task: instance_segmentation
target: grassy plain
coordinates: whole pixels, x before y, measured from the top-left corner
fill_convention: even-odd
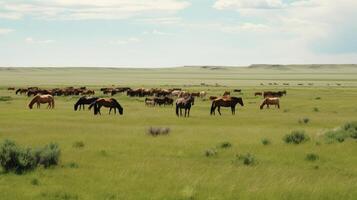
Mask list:
[[[51,142],[57,142],[62,150],[60,166],[49,169],[40,169],[21,175],[0,172],[0,199],[120,199],[126,200],[149,199],[156,200],[200,199],[204,200],[237,199],[345,199],[357,199],[357,141],[350,139],[342,143],[326,144],[322,134],[347,122],[357,120],[357,66],[313,66],[261,66],[246,68],[189,67],[161,69],[31,68],[0,68],[0,97],[11,96],[0,100],[0,140],[11,139],[22,145],[31,147],[42,146]],[[40,86],[45,88],[71,86],[85,86],[97,89],[104,86],[157,87],[180,87],[190,91],[208,91],[208,95],[220,95],[226,90],[242,89],[242,94],[233,94],[244,98],[245,107],[239,107],[235,116],[231,115],[228,109],[223,109],[223,116],[209,116],[210,101],[206,100],[197,100],[191,111],[192,116],[188,118],[176,118],[173,107],[145,107],[142,98],[130,98],[123,95],[115,95],[124,108],[124,116],[108,115],[106,110],[102,111],[102,116],[95,116],[89,111],[73,112],[73,105],[78,97],[56,97],[56,108],[50,111],[45,108],[30,110],[26,107],[30,99],[6,90],[9,86],[21,87],[32,86]],[[258,110],[262,98],[253,96],[255,91],[287,89],[288,95],[281,99],[281,109]],[[304,130],[312,139],[306,143],[297,145],[284,144],[282,137],[293,130]],[[253,166],[231,164],[237,154],[253,153],[258,163]],[[152,137],[145,133],[150,126],[159,127],[169,127],[172,132],[167,136]],[[225,149],[217,148],[217,156],[205,157],[205,150],[215,148],[222,142],[230,142],[233,147]],[[319,160],[313,162],[304,160],[308,153],[319,154]],[[76,148],[72,145],[80,140],[84,143],[84,148]],[[298,119],[309,118],[309,124],[299,124]],[[271,145],[265,145],[261,143],[263,138],[270,139]],[[32,183],[34,179],[38,179],[38,185]],[[267,85],[275,82],[279,85]],[[284,87],[282,83],[290,83]]]

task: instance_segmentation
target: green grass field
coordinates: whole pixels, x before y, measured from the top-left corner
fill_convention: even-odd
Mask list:
[[[49,169],[39,168],[21,175],[0,172],[0,199],[88,199],[159,200],[200,199],[204,200],[239,199],[309,199],[314,200],[357,199],[357,140],[349,139],[341,143],[326,143],[323,136],[326,131],[340,126],[349,121],[357,121],[357,67],[352,65],[336,66],[314,66],[260,66],[248,68],[237,68],[191,67],[160,69],[34,68],[0,68],[0,140],[9,139],[16,141],[20,145],[32,147],[42,146],[51,142],[57,142],[61,149],[60,165]],[[73,112],[73,105],[79,97],[55,97],[57,107],[53,110],[41,109],[28,110],[27,105],[30,100],[27,96],[15,95],[13,91],[7,91],[6,87],[13,86],[17,87],[40,86],[45,88],[71,86],[86,86],[97,90],[98,96],[102,96],[98,89],[105,86],[156,87],[181,87],[189,91],[207,91],[209,95],[221,95],[225,90],[242,89],[242,94],[232,93],[236,96],[242,96],[246,106],[238,108],[235,116],[231,115],[229,109],[222,109],[222,116],[209,116],[210,101],[197,99],[192,109],[190,118],[177,118],[174,113],[174,107],[145,107],[143,98],[130,98],[125,95],[114,96],[124,108],[124,116],[108,115],[108,111],[104,108],[100,117],[88,111]],[[281,109],[258,110],[262,99],[253,95],[257,91],[286,89],[289,94],[281,99]],[[305,130],[311,139],[305,143],[297,145],[283,143],[282,138],[293,130]],[[237,154],[253,153],[257,163],[251,167],[234,163]],[[153,137],[146,134],[147,128],[152,127],[170,127],[170,135]],[[217,148],[217,156],[205,157],[205,150],[218,147],[223,142],[230,142],[233,146],[227,149]],[[319,161],[307,161],[305,158],[308,153],[319,154]],[[72,145],[79,141],[84,143],[84,148],[76,148]],[[309,118],[310,122],[304,125],[297,122],[303,118]],[[271,141],[270,145],[261,144],[264,137]],[[34,179],[38,179],[38,184],[32,184]],[[275,82],[279,85],[267,85]],[[284,87],[282,83],[290,83]]]

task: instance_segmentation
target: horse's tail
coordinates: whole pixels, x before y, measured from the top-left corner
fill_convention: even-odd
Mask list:
[[[116,99],[112,98],[111,100],[113,101],[116,107],[117,109],[118,107],[118,110],[121,116],[123,113],[123,108]]]
[[[31,101],[29,104],[29,108],[32,109],[33,108],[33,104],[35,104],[38,100],[39,96],[35,96]]]
[[[216,105],[215,106],[215,101],[213,100],[212,102],[210,114],[212,115],[214,112]]]
[[[177,103],[176,104],[176,115],[179,116],[179,107]]]

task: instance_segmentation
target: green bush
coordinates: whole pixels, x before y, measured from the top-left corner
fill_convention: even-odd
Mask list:
[[[314,112],[319,112],[319,108],[315,107],[313,109]]]
[[[299,124],[307,124],[311,121],[310,120],[309,118],[303,118],[298,120]]]
[[[6,140],[0,145],[0,164],[4,171],[8,172],[12,171],[18,174],[20,174],[26,171],[33,169],[39,165],[43,165],[44,167],[48,167],[52,165],[57,165],[58,163],[60,151],[56,144],[51,144],[44,147],[44,148],[33,150],[29,148],[23,148],[16,145],[14,141]]]
[[[263,145],[267,145],[271,144],[271,141],[269,139],[265,138],[264,137],[261,141]]]
[[[307,141],[311,138],[305,134],[305,131],[299,130],[295,130],[293,131],[289,134],[285,135],[283,139],[286,143],[291,144],[291,143],[294,144],[299,144]]]
[[[39,185],[39,183],[38,179],[35,178],[31,180],[31,184],[33,185],[37,185],[35,186]]]

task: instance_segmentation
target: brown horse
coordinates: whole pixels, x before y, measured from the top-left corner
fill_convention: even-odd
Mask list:
[[[48,107],[46,108],[50,108],[53,109],[55,105],[54,98],[52,95],[36,95],[31,101],[29,104],[29,108],[32,109],[34,104],[36,103],[37,104],[37,108],[40,108],[40,104],[43,104],[48,103]]]
[[[266,104],[268,109],[269,107],[269,105],[275,105],[275,108],[276,106],[279,110],[280,108],[280,102],[279,98],[275,97],[273,98],[267,97],[269,98],[265,98],[260,106],[260,109],[264,109],[263,108]]]
[[[255,94],[253,95],[258,96],[262,96],[262,92],[255,92]]]
[[[215,115],[215,110],[218,106],[218,112],[221,116],[220,108],[221,106],[224,107],[231,107],[232,115],[236,114],[235,113],[235,108],[238,103],[242,106],[244,106],[244,104],[242,98],[238,97],[221,97],[212,101],[211,110],[210,114],[213,115]]]
[[[110,114],[112,109],[114,109],[114,113],[116,114],[116,109],[118,109],[120,115],[124,114],[123,113],[123,107],[119,104],[117,100],[113,98],[108,99],[102,98],[100,98],[90,104],[89,108],[90,110],[93,106],[94,108],[94,115],[101,114],[100,109],[102,108],[100,107],[105,107],[110,108],[109,110],[109,114]]]
[[[183,116],[187,117],[185,116],[189,117],[190,113],[191,106],[194,105],[194,97],[190,95],[190,96],[185,97],[181,98],[178,98],[176,101],[176,115],[179,116],[177,117],[182,116],[182,109],[185,109],[185,115]]]

